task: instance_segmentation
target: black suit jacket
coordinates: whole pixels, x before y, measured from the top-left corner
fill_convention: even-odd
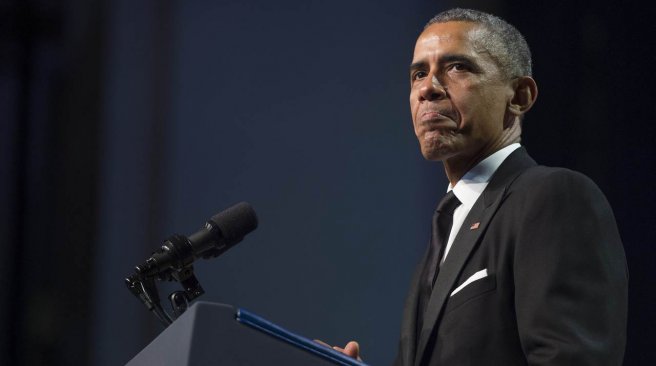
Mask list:
[[[426,257],[417,268],[405,306],[396,366],[479,365],[618,365],[622,363],[626,337],[627,288],[628,276],[625,257],[613,214],[604,196],[593,182],[581,174],[566,169],[538,166],[521,147],[513,152],[498,169],[466,218],[441,268],[428,304],[423,327],[417,340],[416,319],[419,277],[425,264]],[[449,294],[475,273],[487,268],[488,276],[472,282],[454,295]]]

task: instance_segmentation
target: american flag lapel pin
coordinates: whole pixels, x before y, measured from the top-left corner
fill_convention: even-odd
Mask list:
[[[470,230],[475,230],[479,228],[480,224],[480,222],[476,222],[470,226]]]

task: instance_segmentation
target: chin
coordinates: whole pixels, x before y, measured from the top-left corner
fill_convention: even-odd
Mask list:
[[[424,158],[429,161],[442,161],[449,157],[451,154],[443,148],[438,148],[434,146],[428,147],[423,147],[422,145],[421,152]]]
[[[442,161],[454,155],[457,151],[457,146],[460,145],[456,134],[450,133],[434,133],[430,134],[428,133],[419,137],[421,152],[425,159],[431,161]]]

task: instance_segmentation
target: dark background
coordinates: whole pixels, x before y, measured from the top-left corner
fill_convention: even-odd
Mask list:
[[[245,307],[303,335],[339,344],[358,338],[366,360],[373,365],[388,365],[395,354],[402,304],[412,269],[427,244],[430,211],[447,188],[441,165],[423,161],[410,125],[407,71],[415,41],[424,23],[435,13],[455,5],[478,8],[502,16],[524,33],[533,51],[535,76],[540,89],[538,102],[525,121],[524,144],[539,163],[582,171],[596,181],[613,205],[625,246],[630,272],[630,308],[625,365],[656,365],[652,333],[656,325],[654,293],[654,152],[654,21],[646,16],[654,9],[619,1],[579,2],[573,1],[529,2],[512,0],[445,2],[418,0],[251,1],[2,0],[0,8],[0,260],[0,365],[123,365],[161,331],[161,326],[127,290],[122,280],[172,233],[190,234],[215,213],[241,200],[251,201],[259,215],[261,227],[223,257],[197,263],[196,274],[207,292],[202,299]]]

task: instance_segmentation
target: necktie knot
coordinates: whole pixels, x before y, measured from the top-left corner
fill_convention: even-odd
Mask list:
[[[440,214],[445,214],[452,215],[455,210],[461,203],[456,196],[452,189],[444,196],[438,205],[436,212]]]

